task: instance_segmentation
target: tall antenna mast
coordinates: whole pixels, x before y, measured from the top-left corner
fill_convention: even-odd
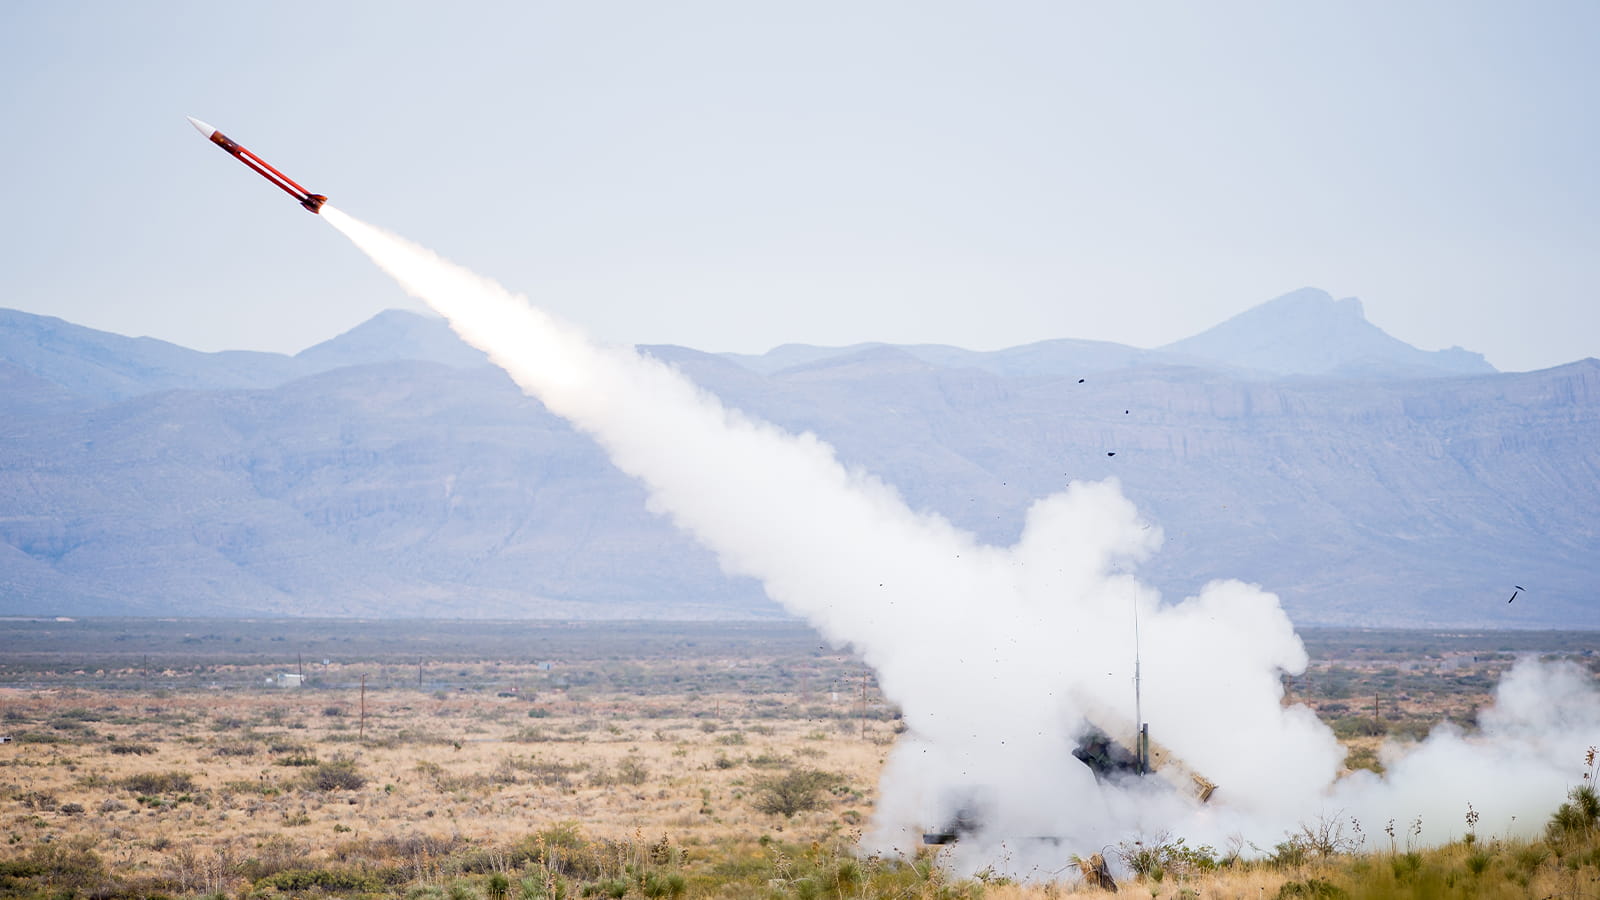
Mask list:
[[[1134,679],[1136,712],[1135,719],[1136,764],[1139,774],[1146,774],[1148,769],[1148,733],[1142,717],[1141,674],[1141,661],[1139,627],[1137,589],[1133,593],[1133,613],[1135,648],[1135,668]]]

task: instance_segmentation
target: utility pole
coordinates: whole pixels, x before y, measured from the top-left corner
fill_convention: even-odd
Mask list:
[[[364,729],[366,713],[366,705],[365,701],[366,689],[366,674],[362,674],[360,682],[360,716],[358,734],[358,740],[364,740]]]
[[[861,739],[865,742],[867,734],[867,675],[862,673],[861,680]]]

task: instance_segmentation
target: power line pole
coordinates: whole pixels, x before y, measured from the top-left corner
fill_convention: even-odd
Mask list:
[[[861,724],[861,739],[865,742],[867,734],[867,674],[861,675],[861,704],[860,708]]]

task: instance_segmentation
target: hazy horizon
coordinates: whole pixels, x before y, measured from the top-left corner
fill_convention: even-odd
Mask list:
[[[1586,47],[1600,9],[1572,2],[1513,8],[1363,3],[1292,9],[1257,3],[1127,9],[1023,2],[997,5],[824,3],[784,9],[711,2],[669,8],[625,2],[550,8],[488,2],[454,13],[414,3],[282,4],[260,9],[171,2],[136,7],[23,1],[0,8],[0,110],[17,126],[0,159],[17,177],[1,239],[12,262],[2,305],[201,349],[299,350],[398,304],[400,295],[316,219],[193,133],[184,116],[207,120],[340,207],[423,241],[518,289],[605,341],[758,353],[778,344],[943,343],[983,350],[1066,337],[1160,347],[1305,284],[1361,299],[1373,324],[1425,350],[1462,345],[1504,370],[1536,369],[1598,354],[1596,183],[1586,93],[1600,65]]]

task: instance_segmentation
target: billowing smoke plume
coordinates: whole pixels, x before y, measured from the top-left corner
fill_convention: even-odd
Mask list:
[[[523,389],[598,442],[618,467],[647,485],[650,505],[715,552],[726,572],[757,577],[774,600],[813,623],[831,642],[851,644],[877,672],[884,693],[902,708],[909,728],[887,762],[871,841],[877,849],[913,850],[924,831],[964,817],[977,826],[946,857],[961,870],[993,865],[1025,875],[1060,869],[1068,852],[1089,853],[1127,837],[1168,832],[1217,846],[1235,837],[1268,848],[1304,821],[1354,817],[1373,836],[1392,818],[1407,832],[1420,816],[1423,842],[1461,833],[1468,802],[1496,832],[1537,828],[1577,773],[1583,746],[1600,741],[1600,703],[1586,675],[1576,669],[1525,663],[1508,675],[1478,739],[1443,730],[1405,756],[1388,760],[1390,777],[1338,777],[1345,754],[1331,733],[1305,706],[1284,706],[1280,675],[1304,671],[1308,657],[1275,596],[1249,584],[1217,581],[1181,603],[1167,604],[1130,573],[1160,545],[1160,530],[1142,519],[1115,482],[1078,483],[1031,506],[1021,538],[1010,548],[983,545],[939,516],[910,510],[890,486],[845,465],[814,434],[793,435],[729,409],[667,365],[626,348],[600,346],[496,284],[326,206],[321,213],[411,293],[440,312],[463,339],[487,352]],[[1183,777],[1098,779],[1072,755],[1090,720],[1105,732],[1132,739],[1135,618],[1142,650],[1143,716],[1175,759],[1168,772],[1198,772],[1219,787],[1207,804]]]

